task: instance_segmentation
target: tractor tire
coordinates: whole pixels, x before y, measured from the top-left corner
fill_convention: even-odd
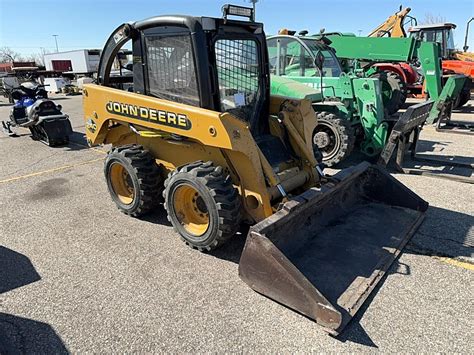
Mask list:
[[[454,101],[453,106],[454,109],[460,108],[463,106],[470,100],[471,96],[470,83],[468,85],[464,85],[461,91]]]
[[[224,172],[223,168],[219,166],[213,166],[212,162],[197,161],[170,172],[164,184],[165,188],[163,192],[164,206],[168,215],[168,219],[182,239],[187,245],[200,251],[210,251],[219,247],[235,234],[239,228],[241,216],[241,205],[239,193],[233,186],[230,176]]]
[[[376,78],[381,81],[382,91],[382,96],[384,107],[389,115],[396,113],[406,101],[406,84],[401,76],[391,71],[384,71],[371,75],[371,78]]]
[[[326,112],[316,112],[317,121],[317,125],[313,134],[313,145],[317,146],[322,155],[322,161],[326,166],[330,167],[335,165],[342,161],[350,155],[355,145],[355,133],[354,129],[349,121],[344,119],[339,118],[334,114]]]
[[[128,215],[135,217],[143,215],[156,207],[160,197],[160,191],[162,187],[162,179],[159,173],[158,167],[151,153],[139,145],[131,144],[112,148],[105,161],[104,170],[108,189],[110,194],[120,211]]]

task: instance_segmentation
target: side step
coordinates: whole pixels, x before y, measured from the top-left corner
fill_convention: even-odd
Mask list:
[[[336,336],[346,326],[381,279],[420,224],[428,207],[427,203],[387,173],[383,168],[365,163],[342,171],[334,176],[338,183],[324,185],[320,190],[313,188],[286,203],[281,210],[251,228],[239,264],[239,276],[254,290],[314,320],[330,333]]]

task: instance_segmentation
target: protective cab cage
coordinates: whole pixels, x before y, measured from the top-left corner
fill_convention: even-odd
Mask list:
[[[228,99],[224,97],[225,92],[233,99],[239,91],[253,92],[252,97],[235,97],[234,108],[251,105],[251,111],[247,109],[241,117],[249,121],[253,135],[258,136],[268,132],[268,123],[258,122],[258,118],[268,116],[270,95],[269,84],[268,62],[263,25],[252,21],[253,14],[250,9],[227,4],[223,8],[224,18],[195,17],[179,15],[158,16],[135,22],[122,24],[111,35],[107,41],[101,56],[98,71],[98,83],[103,86],[124,89],[124,84],[133,85],[130,91],[221,112],[229,110]],[[114,62],[121,48],[131,39],[132,43],[133,66],[126,69],[132,69],[133,76],[111,75]],[[251,21],[229,20],[227,16],[242,16],[249,17]],[[239,117],[239,110],[233,110],[233,114]]]

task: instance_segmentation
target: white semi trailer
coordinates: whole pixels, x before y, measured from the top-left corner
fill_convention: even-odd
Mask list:
[[[67,74],[82,75],[89,75],[97,72],[97,68],[99,63],[101,50],[95,49],[81,49],[83,50],[78,50],[54,53],[45,54],[44,59],[46,70],[62,72]]]

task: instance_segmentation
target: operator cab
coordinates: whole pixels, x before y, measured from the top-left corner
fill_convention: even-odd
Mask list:
[[[268,54],[263,24],[254,22],[253,9],[234,5],[223,5],[223,18],[196,17],[176,15],[154,17],[132,23],[123,24],[114,31],[108,40],[101,55],[98,72],[98,81],[100,85],[126,90],[145,95],[169,101],[203,108],[219,112],[228,112],[238,118],[248,122],[253,137],[271,165],[276,168],[282,162],[292,160],[291,155],[279,138],[270,134],[269,114],[270,100],[270,78],[268,68]],[[117,76],[117,70],[112,68],[117,61],[117,55],[126,44],[131,42],[131,65],[124,65]],[[231,16],[246,17],[248,21],[234,20]],[[128,72],[133,75],[123,75]]]
[[[249,122],[253,135],[257,136],[269,132],[268,120],[259,117],[268,117],[269,107],[269,80],[267,50],[263,24],[254,22],[253,9],[232,5],[223,5],[223,18],[196,17],[176,15],[152,17],[144,20],[121,25],[110,36],[101,55],[98,72],[98,84],[130,91],[178,103],[185,104],[221,112],[229,112],[238,117]],[[126,64],[113,67],[117,62],[117,56],[127,43],[131,48],[129,55],[123,60]],[[230,19],[231,16],[247,17],[249,21]]]
[[[453,31],[456,27],[456,25],[452,23],[436,23],[438,24],[433,24],[414,26],[408,29],[410,36],[418,40],[426,42],[435,42],[439,43],[442,51],[442,57],[446,59],[450,58],[455,48],[454,44]]]
[[[339,77],[343,71],[337,58],[332,49],[316,37],[301,35],[297,36],[284,34],[280,34],[275,36],[271,36],[267,39],[270,67],[270,73],[274,75],[293,77],[297,76],[310,77],[321,77],[321,72],[315,64],[316,56],[320,53],[324,56],[323,69],[323,76],[328,77]]]

